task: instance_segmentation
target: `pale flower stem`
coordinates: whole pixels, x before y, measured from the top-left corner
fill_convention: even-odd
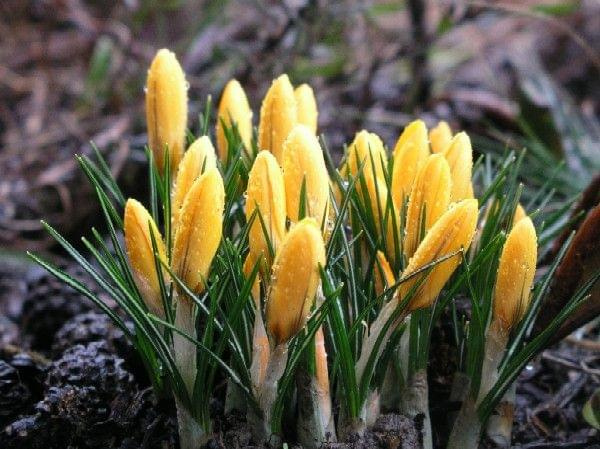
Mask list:
[[[448,445],[448,449],[477,449],[480,439],[482,425],[477,412],[477,408],[486,395],[494,386],[498,378],[498,368],[503,356],[508,340],[508,334],[502,328],[497,321],[492,321],[487,333],[485,342],[484,357],[482,365],[481,381],[478,395],[476,401],[469,397],[464,401],[458,416],[454,424]]]
[[[429,411],[427,373],[426,369],[420,369],[409,376],[403,389],[400,404],[400,412],[408,417],[413,419],[419,415],[423,415],[423,426],[422,430],[423,442],[423,449],[432,449],[433,445],[431,423]]]
[[[191,399],[193,392],[196,375],[197,349],[195,345],[187,339],[174,331],[173,336],[173,346],[176,365],[181,374],[183,380],[188,394]],[[180,444],[181,449],[193,449],[199,446],[205,436],[205,431],[197,420],[181,401],[176,398],[176,403]],[[175,326],[180,330],[195,339],[196,335],[194,309],[193,303],[186,298],[180,296],[177,300],[175,320]]]
[[[196,449],[206,440],[206,434],[203,428],[184,405],[176,398],[176,405],[178,425],[179,441],[180,449]]]
[[[486,435],[500,448],[506,448],[510,447],[512,436],[512,429],[515,409],[516,383],[513,383],[504,396],[502,400],[495,409],[493,413],[490,417],[486,429]]]
[[[274,447],[278,447],[279,436],[272,433],[272,415],[273,407],[277,398],[278,388],[278,383],[284,372],[287,363],[288,353],[288,346],[286,342],[274,347],[271,353],[266,370],[264,380],[258,388],[256,392],[260,411],[260,416],[252,409],[248,409],[248,421],[252,428],[254,438],[256,442],[268,442]]]

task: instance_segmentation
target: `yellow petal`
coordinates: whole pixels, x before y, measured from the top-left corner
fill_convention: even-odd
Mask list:
[[[276,346],[287,341],[300,331],[304,326],[314,302],[314,298],[320,281],[319,265],[325,266],[325,247],[318,224],[314,219],[305,218],[293,226],[282,242],[273,265],[271,283],[266,308],[266,320],[267,328]]]
[[[257,207],[260,212],[270,241],[275,251],[285,234],[286,207],[285,203],[286,199],[283,176],[281,169],[274,156],[270,152],[262,150],[257,156],[249,174],[247,190],[246,207],[246,217],[249,221]],[[269,267],[272,260],[262,223],[258,214],[252,224],[249,234],[249,242],[250,250],[258,260],[262,256]]]
[[[204,172],[211,168],[216,168],[216,157],[214,148],[208,136],[202,136],[195,141],[188,149],[179,165],[173,188],[171,194],[172,198],[171,202],[172,220],[173,229],[177,228],[180,212],[186,195],[190,189],[194,181]]]
[[[127,199],[124,216],[124,233],[126,249],[136,284],[149,310],[157,316],[165,316],[161,297],[159,280],[156,268],[150,230],[154,236],[158,253],[160,259],[166,262],[166,255],[165,246],[159,231],[153,219],[144,206],[134,199]]]
[[[217,168],[211,168],[195,180],[185,198],[181,210],[178,229],[177,227],[173,244],[172,265],[173,270],[186,285],[196,293],[202,292],[212,261],[220,243],[222,231],[224,203],[225,199],[223,181]]]
[[[475,232],[478,210],[477,199],[468,199],[453,204],[438,220],[429,231],[424,239],[420,244],[401,277],[406,278],[431,263],[455,253],[461,249],[467,250]],[[400,285],[399,290],[399,298],[400,302],[415,284],[428,274],[427,279],[421,283],[420,287],[412,298],[408,307],[410,311],[422,308],[429,307],[433,302],[462,259],[459,253],[433,266],[430,271],[426,270]]]
[[[396,143],[394,150],[394,161],[392,173],[392,197],[397,210],[401,210],[404,202],[410,193],[417,173],[429,155],[429,147],[426,127],[423,121],[417,120],[411,123],[406,127]]]
[[[405,127],[398,139],[394,148],[394,158],[401,151],[403,147],[410,143],[420,148],[421,151],[428,154],[429,149],[427,129],[425,123],[421,120],[414,120]]]
[[[375,273],[374,271],[375,292],[377,296],[381,296],[386,290],[395,284],[396,280],[390,265],[383,252],[377,251],[376,257],[377,261],[375,268],[374,266]]]
[[[368,190],[368,195],[371,209],[377,230],[377,234],[383,243],[385,234],[385,241],[386,251],[388,255],[395,255],[395,250],[394,236],[396,233],[396,229],[394,225],[399,226],[399,215],[397,209],[393,206],[393,202],[388,205],[388,190],[383,180],[377,179],[375,182],[371,179],[367,179],[366,185]],[[393,263],[396,261],[392,258]]]
[[[174,54],[168,50],[163,49],[158,51],[152,63],[148,72],[146,87],[146,116],[148,131],[148,143],[153,153],[158,168],[162,171],[164,167],[163,159],[165,148],[169,150],[170,165],[172,173],[175,173],[178,164],[183,154],[185,134],[187,121],[187,86],[185,75]]]
[[[283,143],[294,126],[297,122],[297,117],[296,102],[293,88],[287,75],[282,75],[274,80],[265,97],[262,103],[260,114],[260,119],[258,133],[258,145],[260,150],[268,150],[274,155],[278,162],[281,162]]]
[[[451,201],[453,202],[468,198],[473,198],[473,190],[471,181],[472,169],[472,149],[470,139],[466,133],[462,132],[455,135],[447,149],[443,153],[449,163],[452,180],[452,186]]]
[[[426,233],[437,220],[448,208],[450,201],[451,183],[450,170],[448,164],[442,155],[437,154],[429,156],[417,175],[409,197],[406,217],[404,245],[403,249],[407,260],[413,255],[419,243],[426,234],[421,235],[422,230]],[[421,217],[425,218],[424,223]]]
[[[298,221],[300,210],[300,200],[303,183],[305,186],[305,216],[311,217],[321,224],[328,213],[329,195],[329,178],[322,151],[318,139],[306,125],[296,125],[293,129],[284,143],[282,168],[285,186],[287,215],[293,223]]]
[[[314,135],[317,131],[318,115],[317,103],[312,88],[307,84],[302,84],[295,89],[294,91],[297,107],[297,115],[298,123],[302,124],[308,127]]]
[[[505,331],[509,331],[521,320],[529,305],[530,293],[536,269],[537,253],[537,241],[536,232],[530,217],[525,217],[518,221],[510,232],[504,245],[500,259],[494,294],[493,313],[495,319]]]
[[[447,122],[443,121],[440,121],[437,126],[430,130],[429,137],[431,149],[433,153],[442,153],[446,150],[450,143],[452,139],[452,132]]]
[[[354,141],[349,145],[347,159],[344,170],[348,170],[346,171],[355,178],[362,163],[362,172],[367,180],[375,178],[382,180],[384,179],[384,171],[383,167],[387,167],[388,160],[383,143],[377,135],[364,130],[356,134]]]
[[[235,122],[241,139],[245,148],[250,150],[252,137],[252,114],[246,94],[239,82],[233,79],[228,82],[223,91],[218,109],[218,116],[216,126],[216,140],[219,156],[221,161],[226,161],[228,152],[228,144],[222,124],[223,121],[228,128],[232,128]]]

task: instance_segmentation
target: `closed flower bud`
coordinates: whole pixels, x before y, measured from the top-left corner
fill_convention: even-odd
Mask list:
[[[356,134],[354,141],[349,145],[347,160],[345,165],[342,169],[347,173],[341,173],[345,175],[349,174],[356,178],[362,163],[362,172],[367,180],[376,178],[384,181],[384,171],[383,166],[387,167],[388,160],[383,143],[377,135],[364,130]]]
[[[435,154],[428,157],[425,163],[418,172],[412,189],[409,198],[405,228],[404,253],[408,260],[413,255],[419,243],[439,217],[447,210],[450,201],[451,183],[450,170],[448,164],[443,156],[439,154]],[[424,231],[423,235],[419,234]]]
[[[317,138],[306,125],[296,125],[293,129],[284,143],[282,168],[285,185],[287,215],[293,223],[299,220],[300,202],[303,183],[305,187],[305,197],[306,201],[304,206],[305,216],[314,218],[319,224],[323,223],[324,217],[327,217],[329,198],[329,178],[321,148]]]
[[[223,122],[228,128],[232,128],[235,123],[245,149],[251,149],[252,131],[252,114],[247,97],[240,83],[237,80],[233,79],[228,82],[223,91],[218,109],[218,114],[216,126],[216,140],[219,156],[222,161],[226,161],[228,153],[228,144],[223,127]]]
[[[455,202],[468,198],[473,198],[473,190],[471,181],[472,169],[472,149],[470,139],[466,133],[462,132],[455,135],[447,149],[443,153],[449,163],[452,180],[451,202]]]
[[[277,253],[272,270],[271,284],[266,305],[266,323],[268,331],[273,340],[275,346],[288,341],[301,330],[304,326],[314,302],[314,298],[320,281],[319,265],[325,266],[325,249],[323,239],[317,222],[310,218],[305,218],[292,227],[284,239]]]
[[[154,237],[159,258],[166,262],[165,246],[159,231],[153,219],[144,206],[134,199],[128,199],[125,207],[124,220],[124,234],[127,253],[134,277],[135,282],[149,310],[157,316],[164,316],[164,312],[161,298],[160,285],[155,260],[151,236],[151,231]]]
[[[431,150],[434,153],[442,153],[446,150],[450,143],[452,139],[452,132],[447,122],[443,121],[440,121],[437,126],[430,130],[429,135]]]
[[[312,88],[307,84],[302,84],[295,89],[294,92],[297,108],[297,115],[298,123],[302,124],[308,127],[313,134],[316,134],[318,121],[318,110],[316,100]]]
[[[530,293],[536,269],[537,253],[537,241],[536,232],[530,217],[525,217],[518,221],[510,232],[504,245],[500,259],[494,294],[493,311],[494,318],[504,331],[508,332],[521,320],[529,305]]]
[[[153,153],[157,166],[161,172],[164,168],[164,157],[165,149],[168,148],[171,170],[174,174],[184,150],[184,142],[187,123],[187,83],[185,79],[185,75],[174,54],[168,50],[162,49],[156,54],[148,72],[146,87],[146,116],[148,132],[148,144]]]
[[[416,120],[409,124],[402,133],[397,142],[394,151],[394,161],[392,173],[392,197],[397,210],[401,210],[403,203],[410,193],[417,173],[429,155],[429,150],[426,125],[420,120]]]
[[[274,80],[265,97],[262,103],[260,114],[260,119],[258,133],[258,146],[260,150],[268,150],[274,155],[278,162],[281,162],[283,144],[288,135],[297,122],[297,116],[296,103],[293,87],[287,75],[282,75]]]
[[[399,220],[399,215],[397,210],[392,203],[388,203],[388,190],[383,180],[379,179],[374,180],[367,179],[367,185],[369,205],[365,205],[371,209],[377,233],[381,241],[385,243],[386,250],[388,254],[394,254],[395,245],[394,242],[394,235],[396,232],[394,225],[398,226]]]
[[[252,224],[249,234],[249,242],[250,250],[256,258],[264,257],[269,266],[272,260],[266,238],[265,231],[274,250],[278,247],[285,234],[286,206],[286,198],[282,171],[274,156],[269,151],[261,151],[256,158],[249,174],[247,190],[246,207],[246,219],[250,219],[257,208],[264,224],[264,229],[258,213]]]
[[[445,284],[461,261],[461,254],[456,254],[461,248],[466,251],[471,243],[476,227],[478,210],[477,199],[467,199],[454,204],[438,220],[432,227],[418,247],[402,275],[405,278],[439,259],[453,255],[429,269],[401,284],[399,288],[399,301],[411,290],[411,288],[425,276],[428,276],[421,284],[410,301],[408,307],[410,311],[428,307],[433,303]]]
[[[194,181],[185,198],[180,213],[179,224],[175,233],[172,258],[172,268],[181,280],[195,293],[201,292],[204,288],[212,261],[220,243],[222,232],[223,216],[225,195],[222,177],[217,168],[210,168]]]
[[[427,128],[425,124],[422,120],[414,120],[405,127],[398,139],[394,148],[394,157],[401,151],[403,147],[410,143],[420,148],[423,153],[429,153],[429,149]]]
[[[396,283],[395,277],[388,261],[383,252],[377,250],[376,259],[376,264],[374,268],[374,274],[375,292],[377,296],[381,296],[385,291]]]
[[[171,205],[173,230],[177,228],[180,212],[186,195],[190,189],[193,183],[203,172],[216,167],[216,157],[214,148],[208,136],[202,136],[195,141],[188,149],[179,165],[174,185],[171,194],[172,198]]]

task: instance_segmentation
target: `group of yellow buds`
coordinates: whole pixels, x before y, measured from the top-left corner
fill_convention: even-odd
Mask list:
[[[172,272],[195,294],[202,292],[210,275],[210,267],[221,242],[225,201],[224,182],[219,168],[231,155],[227,133],[234,128],[248,156],[254,145],[259,150],[249,171],[245,201],[245,214],[250,226],[244,271],[247,275],[259,267],[253,294],[257,309],[254,332],[253,379],[258,390],[266,375],[272,354],[303,329],[318,296],[321,268],[327,264],[325,246],[333,217],[331,200],[341,195],[338,188],[330,197],[330,179],[317,133],[317,104],[312,90],[307,84],[294,88],[285,74],[274,80],[261,105],[256,143],[253,139],[252,111],[243,88],[233,79],[226,85],[219,103],[215,133],[217,152],[208,136],[201,136],[185,150],[187,119],[187,86],[184,74],[173,53],[161,49],[152,63],[147,77],[146,106],[149,145],[158,171],[163,173],[168,155],[172,178],[170,230],[173,248],[168,247],[150,213],[136,200],[127,200],[124,223],[125,241],[134,280],[150,312],[165,317],[160,278],[170,282]],[[387,307],[392,310],[418,285],[407,306],[407,313],[431,306],[462,259],[460,253],[468,249],[477,232],[478,208],[472,185],[473,156],[470,139],[464,131],[455,135],[444,121],[428,132],[424,121],[416,120],[405,128],[394,147],[391,164],[381,139],[371,132],[358,131],[338,172],[348,181],[360,179],[356,186],[365,206],[372,210],[378,240],[376,258],[375,290],[380,296],[386,289],[398,287]],[[526,311],[535,269],[537,246],[534,226],[519,205],[514,226],[508,236],[501,255],[495,289],[492,327],[508,332]],[[316,355],[326,379],[327,367],[322,334],[318,335],[323,356]],[[265,292],[263,323],[261,291]]]

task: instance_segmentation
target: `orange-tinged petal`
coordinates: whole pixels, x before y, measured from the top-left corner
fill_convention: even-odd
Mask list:
[[[270,152],[263,150],[257,156],[249,174],[247,190],[246,207],[246,217],[249,221],[256,209],[260,211],[267,235],[275,252],[285,234],[286,206],[286,199],[283,175],[280,167],[274,156]],[[264,228],[257,213],[249,233],[249,242],[250,250],[256,258],[263,257],[268,267],[272,261]]]
[[[500,259],[494,294],[493,311],[494,319],[498,321],[505,331],[509,331],[522,319],[529,305],[531,290],[536,269],[537,253],[537,240],[535,228],[530,218],[526,217],[518,221],[510,232],[504,245]]]
[[[159,280],[155,262],[151,236],[151,231],[154,236],[158,253],[160,260],[167,261],[164,243],[156,224],[144,206],[134,199],[127,199],[124,216],[124,233],[126,249],[136,284],[149,310],[157,316],[164,316],[164,312],[161,297]]]
[[[402,275],[404,279],[426,266],[440,259],[451,255],[462,249],[467,250],[474,235],[477,221],[478,208],[477,199],[467,199],[451,205],[450,209],[444,213],[432,227],[418,247]],[[456,254],[442,262],[401,284],[399,288],[399,297],[400,301],[423,276],[427,276],[411,299],[408,307],[410,311],[422,308],[429,307],[433,302],[445,284],[461,261],[461,254]]]
[[[148,73],[146,87],[146,116],[148,131],[148,143],[153,153],[158,168],[162,171],[164,167],[163,159],[165,148],[169,150],[170,165],[172,173],[175,173],[178,164],[183,154],[185,134],[187,123],[187,83],[185,79],[185,75],[174,54],[168,50],[164,49],[158,51],[150,66]]]
[[[392,174],[392,197],[397,210],[401,210],[404,202],[410,193],[416,175],[430,153],[426,126],[422,120],[417,120],[412,122],[406,127],[396,143],[394,150],[394,160]]]
[[[180,215],[179,224],[176,230],[173,246],[172,263],[173,270],[188,287],[196,293],[202,292],[207,279],[212,261],[220,243],[222,232],[224,204],[225,197],[222,177],[217,168],[211,168],[194,181],[184,200]]]
[[[226,84],[222,94],[218,109],[218,114],[216,126],[216,140],[220,161],[226,161],[228,153],[228,144],[223,127],[222,121],[229,129],[235,123],[241,139],[245,148],[250,150],[252,137],[252,112],[245,91],[237,80],[233,79]]]
[[[308,84],[302,84],[295,89],[294,92],[297,108],[297,115],[298,123],[302,124],[308,127],[314,135],[317,131],[318,113],[317,104],[313,90]]]
[[[429,156],[425,163],[418,172],[410,195],[407,209],[403,250],[407,260],[413,255],[418,245],[426,233],[437,220],[448,208],[450,201],[451,183],[450,170],[448,164],[443,156],[439,154]]]
[[[377,135],[364,130],[356,134],[354,141],[349,145],[347,160],[344,169],[349,174],[356,177],[361,166],[366,180],[376,178],[382,180],[384,179],[384,171],[383,166],[387,167],[388,160],[383,143]]]
[[[320,281],[319,265],[325,266],[325,247],[318,223],[313,218],[305,218],[292,227],[284,239],[277,253],[272,270],[271,284],[266,305],[266,320],[267,328],[276,346],[287,341],[300,331],[304,326],[314,302],[314,298]]]
[[[466,133],[462,132],[455,135],[447,149],[443,153],[449,163],[452,180],[452,186],[451,201],[453,202],[468,198],[473,198],[473,190],[471,181],[472,169],[472,149],[470,139]]]
[[[442,153],[446,150],[450,143],[452,139],[452,132],[450,127],[446,121],[440,121],[437,126],[430,130],[429,135],[431,150],[434,153]]]
[[[374,271],[375,292],[377,296],[381,296],[387,289],[394,285],[396,281],[393,272],[387,259],[382,251],[377,251],[376,257],[377,261],[375,268],[374,266],[375,273]]]
[[[327,217],[329,200],[329,178],[322,151],[318,139],[306,125],[296,125],[293,129],[284,143],[282,168],[285,186],[287,214],[291,221],[295,222],[299,220],[301,192],[304,183],[306,203],[304,207],[306,216],[314,218],[318,223],[323,223],[324,217]]]
[[[262,150],[268,150],[274,155],[278,162],[281,162],[283,144],[288,135],[297,122],[297,118],[296,101],[293,87],[287,75],[282,75],[274,80],[263,101],[261,107],[258,134],[258,147]]]
[[[189,147],[179,165],[173,188],[171,194],[172,198],[171,205],[173,229],[177,228],[180,212],[186,195],[190,189],[193,183],[203,172],[216,167],[216,157],[214,148],[208,136],[203,136],[199,138]]]

